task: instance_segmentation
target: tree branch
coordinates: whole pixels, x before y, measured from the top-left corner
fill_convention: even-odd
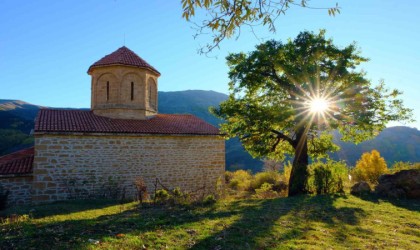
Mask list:
[[[295,141],[293,140],[292,139],[281,132],[274,130],[270,130],[275,134],[276,134],[278,140],[275,144],[273,148],[274,150],[275,148],[279,143],[281,139],[282,140],[289,142],[290,145],[294,147],[295,145]]]

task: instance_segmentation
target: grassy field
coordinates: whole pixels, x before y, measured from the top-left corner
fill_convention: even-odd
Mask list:
[[[24,207],[6,210],[0,214],[3,218],[0,227],[0,249],[400,249],[420,249],[420,200],[388,201],[367,197],[363,199],[352,196],[301,196],[300,197],[269,199],[252,199],[236,201],[221,201],[209,207],[155,207],[151,206],[140,208],[137,203],[117,204],[111,201],[80,201],[66,202],[34,207]]]

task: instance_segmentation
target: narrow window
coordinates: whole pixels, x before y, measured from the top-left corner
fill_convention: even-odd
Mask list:
[[[131,82],[131,100],[134,100],[134,82]]]
[[[149,104],[151,104],[152,96],[152,87],[150,83],[149,85]]]
[[[107,81],[107,91],[106,89],[107,93],[107,102],[109,99],[109,81]]]

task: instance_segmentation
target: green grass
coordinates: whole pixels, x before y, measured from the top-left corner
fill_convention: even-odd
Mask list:
[[[10,209],[2,212],[3,219],[0,225],[0,249],[420,249],[420,200],[394,201],[379,200],[372,197],[359,198],[352,196],[301,196],[297,197],[261,200],[253,199],[234,201],[221,201],[210,207],[179,207],[171,208],[155,207],[139,208],[137,203],[117,204],[111,201],[81,201],[65,202],[41,206]],[[12,214],[19,214],[11,221],[4,218],[10,218]]]

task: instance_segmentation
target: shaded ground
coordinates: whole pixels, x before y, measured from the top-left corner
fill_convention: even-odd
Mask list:
[[[267,200],[249,200],[220,202],[211,207],[189,207],[167,208],[150,207],[139,209],[136,203],[119,205],[108,201],[89,201],[69,202],[35,207],[29,217],[16,217],[14,222],[4,220],[0,226],[0,249],[307,249],[345,248],[360,249],[420,249],[420,201],[400,201],[392,203],[375,198],[366,198],[362,199],[352,196],[302,196]],[[31,208],[20,208],[3,212],[2,216],[9,216],[14,213],[21,214],[28,214]]]

